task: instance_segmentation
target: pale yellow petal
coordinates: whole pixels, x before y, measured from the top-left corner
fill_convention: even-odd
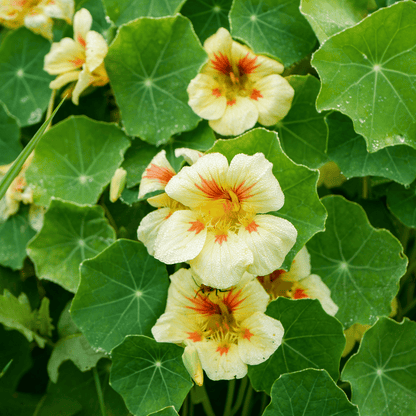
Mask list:
[[[242,207],[245,211],[259,213],[265,213],[280,209],[284,203],[284,195],[278,182],[272,171],[274,165],[266,159],[262,153],[257,153],[252,156],[241,154],[236,155],[231,162],[227,174],[227,182],[231,187],[239,198]]]
[[[63,19],[70,23],[72,22],[72,17],[74,13],[74,0],[46,0],[44,4],[43,8],[46,15],[50,17],[56,18]]]
[[[213,55],[220,52],[224,55],[230,57],[231,54],[232,38],[229,32],[224,28],[219,28],[217,32],[205,40],[204,44],[204,48],[212,60]]]
[[[77,81],[81,72],[82,71],[76,70],[75,71],[67,72],[63,74],[58,76],[55,80],[51,81],[50,85],[48,86],[52,89],[58,89],[67,84],[70,82]]]
[[[72,39],[68,38],[64,38],[58,43],[53,43],[50,52],[44,57],[44,70],[53,75],[61,74],[67,72],[72,71],[75,69],[81,68],[85,60],[85,54],[82,47]]]
[[[307,277],[311,274],[310,256],[305,245],[296,255],[292,263],[290,270],[281,274],[281,278],[288,281],[298,281]]]
[[[203,153],[197,150],[192,149],[188,148],[178,148],[176,149],[175,150],[175,156],[178,157],[183,157],[186,162],[190,165],[192,165],[197,162],[198,159],[203,156]]]
[[[86,36],[86,64],[90,72],[93,72],[98,66],[102,64],[104,59],[107,54],[108,50],[108,46],[105,40],[102,35],[94,31],[89,31]]]
[[[122,168],[118,168],[115,172],[112,178],[110,183],[110,187],[109,198],[111,202],[116,202],[119,198],[126,185],[127,172],[126,170]]]
[[[80,94],[90,86],[94,81],[94,77],[88,69],[85,64],[84,64],[80,73],[79,76],[78,80],[72,93],[72,102],[76,105],[80,104],[79,103],[79,98]]]
[[[24,21],[24,25],[29,29],[35,33],[39,34],[47,39],[52,40],[53,35],[52,30],[53,25],[53,21],[51,18],[44,14],[42,9],[38,8],[33,8],[30,13],[25,16]]]
[[[222,135],[227,136],[233,135],[234,136],[241,134],[254,126],[258,118],[258,109],[251,99],[247,97],[236,96],[235,100],[228,102],[224,113],[222,117],[218,119],[209,121],[209,124],[214,131]]]
[[[86,47],[86,42],[87,34],[90,30],[92,25],[92,17],[89,11],[83,8],[78,11],[74,16],[73,24],[74,38],[75,41],[84,48]]]
[[[208,120],[216,120],[223,116],[226,109],[227,103],[224,90],[220,84],[213,78],[209,75],[203,74],[198,74],[190,83],[187,89],[189,97],[188,104],[197,115]]]
[[[194,381],[198,386],[203,386],[203,372],[202,367],[197,350],[194,345],[187,345],[182,356],[183,364],[184,362],[185,367]]]
[[[205,244],[199,254],[199,255],[189,262],[194,271],[205,285],[221,289],[226,289],[237,284],[243,275],[247,268],[253,261],[253,255],[245,243],[235,233],[230,232],[225,235],[216,235],[214,232],[210,231],[207,236]]]
[[[281,322],[262,313],[258,312],[252,315],[241,323],[242,332],[238,340],[238,346],[239,354],[243,362],[250,365],[257,365],[267,360],[275,351],[281,345],[284,333],[284,329]]]
[[[155,250],[154,254],[155,258],[167,264],[174,264],[188,261],[194,258],[199,254],[203,247],[206,239],[207,229],[205,225],[194,211],[187,210],[181,210],[173,213],[167,221],[161,226],[154,246]]]

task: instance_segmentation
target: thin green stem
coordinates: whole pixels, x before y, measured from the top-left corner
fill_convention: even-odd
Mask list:
[[[403,309],[401,313],[402,316],[404,316],[409,312],[415,307],[416,307],[416,299],[412,299],[414,300],[404,308]]]
[[[105,204],[103,196],[102,196],[99,202],[103,209],[110,224],[114,229],[117,235],[118,235],[118,227],[113,217]]]
[[[250,415],[251,407],[251,401],[253,393],[253,389],[251,385],[252,384],[249,384],[245,398],[242,410],[242,412],[241,416],[248,416]]]
[[[189,395],[186,396],[188,397],[186,397],[182,407],[182,416],[188,416],[189,399]]]
[[[229,416],[230,414],[232,404],[234,396],[235,387],[236,381],[237,380],[233,379],[229,381],[227,394],[225,407],[224,410],[223,416]]]
[[[101,385],[97,369],[95,366],[93,369],[93,375],[99,401],[101,413],[102,416],[107,416],[105,408],[104,399],[101,387]]]
[[[261,409],[260,414],[264,414],[263,413],[267,405],[268,398],[269,396],[265,393],[263,391],[261,401]]]
[[[230,416],[233,416],[238,411],[242,404],[244,399],[246,389],[248,382],[248,378],[246,375],[241,381],[236,401],[230,412]]]
[[[55,98],[56,94],[56,90],[54,89],[53,88],[51,95],[46,115],[46,120],[49,119],[52,114],[54,106]],[[45,130],[45,132],[49,130],[52,124],[52,120],[51,119],[48,125]]]
[[[208,394],[207,393],[204,385],[200,386],[202,387],[193,387],[199,389],[202,394],[201,395],[201,399],[202,397],[201,403],[207,416],[215,416],[215,414],[211,405]]]
[[[363,181],[362,194],[363,199],[368,199],[369,193],[369,177],[365,176],[367,177],[363,177]]]

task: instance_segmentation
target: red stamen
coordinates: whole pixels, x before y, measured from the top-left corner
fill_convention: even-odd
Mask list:
[[[222,54],[223,53],[219,52],[219,57],[218,55],[214,53],[214,55],[215,59],[212,59],[211,62],[215,70],[216,70],[223,73],[223,74],[227,75],[232,71],[232,67],[229,60],[227,56]]]
[[[191,231],[189,232],[195,231],[196,236],[199,232],[201,232],[205,227],[205,225],[201,222],[198,219],[197,221],[191,222],[190,221],[191,227],[186,231]]]
[[[252,94],[251,93],[250,98],[257,101],[259,97],[260,98],[263,98],[263,96],[259,90],[255,89],[253,89]]]
[[[257,55],[253,58],[249,58],[249,53],[247,53],[247,55],[243,58],[239,60],[238,67],[240,75],[241,76],[245,74],[250,74],[256,71],[254,70],[260,66],[260,64],[255,65],[256,59],[257,61]]]
[[[176,173],[167,168],[158,166],[152,163],[146,170],[144,175],[143,178],[149,179],[153,179],[158,180],[161,184],[166,185],[175,174]]]

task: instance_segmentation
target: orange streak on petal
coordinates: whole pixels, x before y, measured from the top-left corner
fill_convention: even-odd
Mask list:
[[[158,180],[161,184],[167,185],[167,184],[174,175],[175,177],[175,172],[167,168],[158,166],[154,164],[152,164],[146,169],[144,177],[142,178],[150,179],[154,179]]]
[[[68,61],[74,64],[74,66],[78,67],[83,65],[85,62],[85,60],[81,58],[77,58],[73,60]]]
[[[250,340],[250,339],[254,334],[253,335],[247,327],[244,331],[244,333],[243,338],[248,340],[249,342]]]
[[[260,66],[260,64],[255,65],[256,59],[257,61],[257,55],[253,58],[249,58],[249,53],[247,53],[247,55],[243,58],[239,60],[238,67],[240,74],[240,76],[246,74],[250,74],[256,71],[254,70]]]
[[[85,48],[86,46],[86,42],[84,38],[80,35],[78,35],[77,40],[79,44]]]
[[[232,106],[236,104],[236,99],[234,99],[230,101],[227,101],[226,105],[228,106]]]
[[[202,341],[202,336],[196,331],[194,332],[187,332],[188,336],[188,339],[192,340],[193,342],[197,342]]]
[[[254,220],[244,228],[248,231],[249,231],[249,233],[253,232],[257,232],[258,224],[256,224]]]
[[[187,231],[191,231],[189,232],[195,231],[196,236],[199,232],[201,232],[205,227],[205,225],[201,222],[198,220],[196,221],[190,222],[191,226]]]
[[[219,57],[218,55],[214,53],[214,59],[210,59],[214,69],[226,75],[227,75],[232,71],[232,67],[229,60],[227,56],[222,54],[223,53],[219,52]]]
[[[300,288],[296,289],[294,294],[293,297],[295,299],[299,299],[308,298],[308,296],[303,289],[298,289]]]
[[[220,92],[219,88],[216,88],[212,90],[212,94],[217,97],[220,97],[221,95],[221,90]]]
[[[208,296],[203,296],[197,293],[197,297],[193,299],[189,297],[185,298],[192,302],[195,306],[186,306],[186,308],[191,309],[202,315],[208,315],[221,314],[221,312],[219,306],[208,299]]]
[[[228,309],[229,313],[231,313],[247,298],[240,298],[240,296],[242,292],[241,288],[238,292],[234,293],[235,292],[231,289],[223,299],[223,303]]]
[[[200,174],[201,181],[201,185],[195,184],[196,187],[203,192],[204,192],[207,197],[215,200],[220,199],[226,198],[226,196],[225,191],[214,181],[216,180],[208,180],[204,179]]]
[[[220,353],[221,357],[223,354],[227,354],[230,348],[231,347],[224,345],[226,346],[219,346],[216,351]]]
[[[222,245],[222,243],[227,241],[227,237],[229,236],[226,235],[216,235],[215,238],[215,243],[219,243],[217,244]]]
[[[263,98],[263,96],[259,90],[255,89],[253,89],[252,94],[251,92],[250,98],[257,101],[258,99],[259,98]]]

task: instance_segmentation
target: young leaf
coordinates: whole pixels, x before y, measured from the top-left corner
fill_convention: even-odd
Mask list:
[[[391,184],[387,191],[387,204],[391,212],[404,224],[409,227],[416,228],[416,182],[413,182],[410,187],[406,188],[398,184]]]
[[[358,23],[368,14],[369,6],[373,3],[368,0],[301,0],[300,10],[312,27],[321,44],[333,35]]]
[[[50,302],[48,298],[44,297],[41,302],[39,309],[35,315],[35,327],[39,334],[43,336],[52,337],[52,332],[54,328],[54,325],[52,325],[52,318],[50,317],[49,308]]]
[[[21,152],[22,148],[19,142],[20,131],[17,122],[15,118],[9,114],[5,106],[0,101],[0,165],[5,165],[10,163],[14,161],[19,154]]]
[[[302,164],[311,168],[318,168],[328,161],[326,153],[328,134],[328,128],[324,119],[326,113],[317,113],[315,106],[316,98],[318,94],[320,86],[319,80],[312,75],[300,76],[295,75],[288,77],[288,81],[295,90],[295,94],[290,111],[273,129],[277,131],[284,151],[291,159],[297,163]]]
[[[115,171],[121,164],[125,150],[129,147],[130,141],[117,125],[94,121],[83,116],[69,117],[69,118],[53,127],[47,132],[37,148],[34,158],[26,173],[26,178],[34,190],[35,201],[42,205],[48,205],[51,198],[55,197],[81,204],[95,204],[104,188],[110,181]]]
[[[398,240],[387,231],[373,228],[370,224],[362,207],[339,196],[332,195],[321,199],[329,213],[325,232],[315,235],[308,244],[308,249],[311,256],[312,272],[318,274],[331,291],[331,297],[340,308],[336,316],[346,328],[357,322],[363,324],[373,324],[379,316],[389,316],[391,309],[391,303],[397,292],[399,280],[406,270],[407,260],[403,253],[403,249]]]
[[[387,146],[398,144],[405,144],[416,148],[416,87],[415,83],[416,71],[416,60],[414,52],[416,43],[416,4],[411,1],[404,1],[382,9],[374,13],[360,23],[328,39],[314,55],[312,62],[319,74],[322,82],[321,90],[317,100],[318,111],[333,109],[348,115],[354,122],[354,129],[366,139],[368,151],[374,152]]]
[[[27,29],[22,27],[9,33],[2,41],[0,47],[0,99],[7,107],[11,114],[17,118],[21,126],[36,124],[41,120],[43,112],[46,110],[51,92],[49,84],[54,78],[43,70],[44,58],[45,54],[50,50],[50,42],[44,38],[31,32]]]
[[[182,360],[183,348],[169,343],[158,343],[152,339],[144,336],[128,336],[121,345],[117,346],[112,352],[113,364],[111,371],[110,382],[112,386],[124,399],[129,410],[136,416],[146,416],[150,413],[158,411],[167,406],[173,406],[178,410],[193,384],[188,373],[183,364]]]
[[[258,54],[265,54],[273,56],[282,61],[285,66],[289,66],[299,61],[312,51],[316,41],[315,34],[299,10],[300,0],[234,0],[230,13],[230,24],[232,31],[232,36],[245,42]]]
[[[188,95],[186,90],[190,82],[197,74],[200,67],[206,61],[207,57],[196,36],[188,19],[178,15],[174,17],[158,18],[142,18],[121,27],[114,41],[110,47],[105,63],[127,134],[137,136],[150,143],[159,145],[167,142],[172,135],[195,127],[200,119],[188,105]]]
[[[279,182],[285,197],[285,202],[283,208],[271,214],[287,219],[295,226],[298,232],[297,240],[295,245],[286,257],[282,267],[287,270],[296,254],[314,234],[323,230],[326,217],[326,212],[319,200],[316,191],[316,184],[318,177],[318,173],[302,166],[297,165],[290,160],[282,150],[276,133],[259,128],[244,134],[238,138],[225,140],[218,140],[208,153],[219,152],[225,155],[230,162],[236,154],[241,153],[252,155],[261,151],[273,165],[273,173]]]
[[[0,265],[7,266],[14,270],[21,269],[26,255],[26,247],[29,241],[36,233],[30,226],[28,216],[29,208],[26,206],[22,206],[17,214],[9,217],[5,222],[0,223]]]
[[[286,416],[291,415],[314,416],[331,416],[335,415],[350,416],[359,416],[358,408],[349,402],[344,392],[339,388],[336,385],[325,370],[309,369],[305,370],[283,375],[273,384],[271,394],[271,402],[264,411],[263,416]]]
[[[373,175],[385,177],[405,185],[409,184],[416,178],[416,150],[408,146],[401,145],[387,147],[374,153],[369,153],[366,148],[365,141],[363,137],[354,131],[352,121],[343,114],[335,112],[325,117],[329,128],[328,149],[327,153],[329,158],[335,162],[340,168],[342,172],[347,178],[368,176]]]
[[[359,351],[349,359],[342,373],[342,379],[351,383],[352,393],[352,401],[359,406],[361,416],[387,415],[406,416],[413,414],[416,407],[416,355],[415,351],[416,323],[406,319],[402,322],[398,323],[387,318],[381,318],[376,324],[365,333]]]
[[[112,243],[115,239],[115,232],[104,217],[104,210],[98,206],[93,207],[81,206],[67,202],[53,199],[48,210],[45,215],[42,229],[28,245],[27,252],[35,265],[36,273],[39,278],[50,280],[75,293],[79,283],[79,268],[82,261],[97,255]]]
[[[149,255],[145,247],[140,243],[128,240],[118,240],[112,245],[95,258],[84,262],[81,267],[81,280],[78,290],[71,307],[71,314],[74,321],[84,334],[93,347],[102,349],[108,352],[122,341],[126,335],[135,334],[150,335],[152,327],[165,308],[169,283],[165,266]]]
[[[336,319],[324,312],[319,301],[310,299],[292,300],[280,297],[275,301],[269,304],[266,313],[281,322],[285,330],[282,344],[274,354],[265,362],[259,365],[249,367],[249,376],[254,388],[269,393],[275,380],[283,374],[310,368],[326,369],[333,379],[337,380],[339,373],[339,363],[345,344],[345,339],[342,326]]]

